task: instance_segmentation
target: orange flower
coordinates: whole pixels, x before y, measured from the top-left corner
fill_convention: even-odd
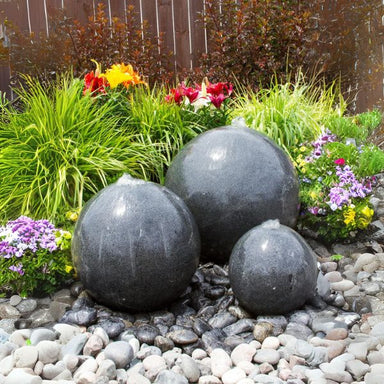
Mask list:
[[[107,72],[103,75],[107,80],[109,84],[112,89],[116,87],[121,84],[128,89],[130,86],[140,84],[147,84],[142,80],[140,79],[140,75],[134,71],[132,66],[128,64],[129,65],[122,64],[116,64],[106,71]]]

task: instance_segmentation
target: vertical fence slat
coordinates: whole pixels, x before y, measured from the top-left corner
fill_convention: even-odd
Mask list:
[[[89,17],[93,14],[93,3],[92,1],[82,0],[65,0],[65,11],[67,15],[67,16],[84,23],[88,21]]]
[[[13,0],[9,2],[0,2],[0,20],[3,24],[6,18],[11,21],[13,25],[17,26],[21,31],[27,32],[29,31],[28,22],[27,8],[26,4],[26,0]],[[11,70],[10,65],[4,65],[0,67],[0,90],[6,93],[8,97],[12,98],[12,93],[10,87],[10,82]],[[8,32],[4,29],[2,29],[4,33]]]
[[[156,4],[155,0],[146,0],[142,2],[143,21],[144,20],[146,20],[148,24],[147,26],[148,28],[148,32],[155,36],[157,35],[156,18]]]
[[[28,20],[27,11],[26,0],[14,0],[10,2],[4,2],[0,3],[0,9],[1,21],[3,22],[5,18],[8,18],[13,24],[17,26],[23,31],[28,31],[29,27],[28,26]]]
[[[134,7],[134,13],[137,20],[140,21],[142,16],[141,17],[140,10],[140,4],[141,4],[140,0],[128,0],[126,1],[127,7],[132,6]]]
[[[164,48],[166,52],[174,52],[174,40],[172,22],[172,5],[171,0],[158,0],[158,7],[159,29],[163,34],[163,38]]]
[[[31,27],[31,31],[35,34],[37,35],[42,32],[46,32],[45,25],[44,4],[44,0],[32,0],[34,1],[29,0],[29,8]]]
[[[205,54],[205,37],[204,24],[202,20],[201,15],[204,9],[203,0],[190,0],[191,10],[191,18],[192,34],[191,38],[192,42],[192,59],[193,67],[197,67],[199,63],[199,59],[204,52]]]
[[[125,1],[123,0],[110,0],[112,17],[117,17],[122,21],[126,20],[125,19]]]
[[[188,19],[188,13],[187,0],[174,0],[175,5],[174,6],[175,33],[176,49],[176,67],[177,71],[181,70],[184,68],[189,68],[190,64],[191,56],[189,50],[189,42]]]

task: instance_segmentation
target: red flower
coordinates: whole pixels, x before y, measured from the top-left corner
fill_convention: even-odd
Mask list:
[[[180,105],[183,100],[184,92],[182,86],[179,85],[177,88],[173,88],[170,90],[170,94],[169,94],[166,96],[165,97],[166,102],[174,102],[179,105]]]
[[[91,72],[85,75],[84,79],[85,85],[84,84],[83,94],[85,95],[88,93],[100,93],[105,94],[106,92],[105,87],[109,86],[107,81],[104,77],[100,77],[96,76],[95,75],[93,71],[91,71]]]
[[[339,158],[335,160],[334,163],[338,165],[342,165],[341,166],[345,165],[345,159],[343,158]]]
[[[214,96],[218,96],[222,94],[228,98],[231,94],[233,90],[233,88],[232,84],[225,82],[219,82],[215,84],[208,83],[207,88],[207,93],[210,94]]]

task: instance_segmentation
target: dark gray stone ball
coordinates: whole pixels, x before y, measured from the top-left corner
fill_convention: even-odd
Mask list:
[[[279,219],[281,223],[293,227],[297,221],[299,202],[299,186],[297,174],[288,156],[272,141],[264,135],[248,128],[226,126],[208,131],[200,135],[187,144],[174,159],[166,175],[165,186],[173,191],[183,199],[195,217],[200,232],[202,244],[202,258],[224,263],[228,260],[235,243],[245,232],[269,219]]]
[[[271,220],[252,229],[242,236],[236,244],[232,252],[229,263],[229,273],[231,285],[234,293],[243,307],[255,315],[272,315],[285,314],[302,306],[306,301],[314,296],[316,287],[317,275],[317,261],[314,253],[302,237],[289,227],[279,224],[278,220]]]
[[[159,308],[177,298],[184,292],[198,266],[200,253],[200,240],[197,226],[189,210],[181,199],[168,189],[157,184],[140,180],[124,175],[115,183],[103,189],[88,202],[82,211],[75,228],[72,245],[73,261],[79,277],[85,288],[97,301],[109,307],[132,311],[147,311]]]

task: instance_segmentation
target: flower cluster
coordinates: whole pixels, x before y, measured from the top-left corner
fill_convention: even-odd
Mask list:
[[[345,165],[344,167],[336,166],[336,174],[339,178],[339,182],[334,186],[330,189],[328,204],[333,212],[337,209],[341,209],[345,205],[351,204],[351,198],[363,198],[372,192],[371,183],[368,179],[364,184],[357,180],[355,175],[349,166]],[[345,160],[342,158],[335,160],[335,164],[345,164]]]
[[[71,237],[70,232],[58,229],[49,220],[34,220],[26,216],[22,216],[13,221],[9,221],[5,226],[0,226],[0,263],[2,267],[1,286],[8,284],[20,287],[24,285],[28,288],[25,291],[23,286],[20,291],[28,292],[36,287],[40,279],[44,279],[48,280],[50,284],[55,284],[57,280],[57,274],[64,275],[70,273],[73,268],[68,257],[61,257],[55,266],[56,254],[69,249]],[[23,276],[26,284],[13,284]],[[35,276],[30,276],[32,270]],[[45,278],[40,275],[50,275]],[[6,273],[5,269],[11,272]]]
[[[332,134],[332,132],[328,129],[323,129],[322,133],[321,134],[318,139],[312,142],[311,145],[313,149],[311,153],[306,159],[307,162],[311,162],[323,155],[324,151],[323,147],[328,143],[336,141],[336,135]]]
[[[102,94],[106,94],[107,88],[113,89],[117,87],[121,84],[127,89],[128,89],[132,86],[139,84],[146,84],[140,77],[138,73],[134,71],[132,66],[121,63],[122,64],[115,64],[104,73],[102,73],[100,65],[95,61],[96,65],[96,70],[86,74],[84,78],[84,88],[83,93],[84,95],[89,94],[93,95]]]
[[[356,147],[349,143],[343,143],[339,141],[338,137],[328,130],[324,130],[318,139],[311,143],[307,143],[295,150],[294,163],[300,176],[301,218],[300,223],[301,227],[309,227],[316,230],[324,239],[333,240],[348,237],[358,229],[365,229],[371,221],[374,213],[370,206],[369,199],[372,190],[371,179],[362,177],[357,173],[360,153]]]
[[[205,78],[201,85],[195,85],[195,87],[187,87],[184,82],[180,83],[176,88],[172,88],[165,99],[168,102],[174,102],[179,105],[183,103],[187,105],[192,105],[197,110],[204,106],[208,106],[211,104],[218,109],[219,109],[224,101],[225,100],[230,97],[233,91],[233,85],[227,82],[220,82],[213,84],[206,79]]]

